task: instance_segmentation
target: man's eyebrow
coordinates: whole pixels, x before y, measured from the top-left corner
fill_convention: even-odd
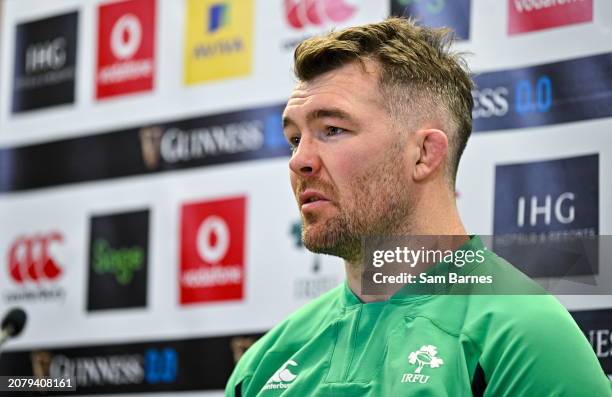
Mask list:
[[[321,109],[317,109],[311,112],[307,116],[307,121],[312,121],[318,119],[327,117],[332,118],[336,118],[345,120],[349,121],[353,121],[353,118],[346,112],[340,109],[336,108],[323,108]]]
[[[283,128],[285,128],[289,126],[290,125],[294,125],[295,127],[295,122],[290,118],[288,116],[284,116],[283,114],[282,121]]]
[[[317,119],[328,117],[341,119],[352,122],[356,122],[350,114],[338,108],[322,108],[320,109],[316,109],[308,113],[306,117],[307,122],[311,122]],[[283,127],[285,128],[290,125],[297,125],[292,119],[287,116],[283,116]]]

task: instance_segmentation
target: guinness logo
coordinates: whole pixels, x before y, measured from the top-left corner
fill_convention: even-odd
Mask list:
[[[33,351],[31,354],[31,362],[33,375],[38,378],[49,377],[50,375],[50,366],[52,359],[51,353],[44,351]]]
[[[154,170],[159,166],[161,138],[163,133],[162,127],[147,127],[141,129],[139,133],[142,154],[144,163],[149,170]]]
[[[249,347],[250,348],[255,342],[257,338],[249,337],[238,336],[232,338],[230,342],[230,346],[233,354],[234,363],[237,363]]]

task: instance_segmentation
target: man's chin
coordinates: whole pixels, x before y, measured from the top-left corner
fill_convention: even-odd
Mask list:
[[[305,248],[314,253],[325,254],[327,254],[331,251],[333,251],[334,246],[330,246],[319,240],[313,239],[303,239],[303,243]]]
[[[318,230],[306,227],[302,236],[304,246],[310,251],[314,253],[330,255],[340,257],[344,259],[350,260],[354,259],[356,255],[359,255],[361,246],[359,239],[349,239],[343,235],[341,231],[328,229]]]
[[[323,253],[336,245],[337,241],[337,233],[330,229],[330,226],[321,221],[309,222],[308,220],[304,220],[302,238],[304,246],[309,250],[316,253]]]

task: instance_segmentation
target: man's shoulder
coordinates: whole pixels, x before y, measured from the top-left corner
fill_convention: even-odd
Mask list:
[[[485,257],[487,261],[473,274],[491,276],[493,281],[490,285],[484,288],[474,290],[474,294],[469,297],[468,311],[471,313],[470,317],[477,323],[480,330],[497,331],[506,331],[517,335],[524,334],[528,336],[533,335],[532,330],[538,329],[540,334],[544,329],[553,329],[560,325],[575,332],[581,333],[568,311],[558,300],[535,281],[511,264],[491,251],[488,251]]]
[[[517,335],[521,334],[533,335],[532,331],[536,329],[538,334],[547,329],[553,330],[561,324],[565,328],[570,328],[576,332],[581,332],[566,308],[553,296],[545,294],[535,295],[517,295],[475,295],[470,298],[469,310],[473,328],[491,333],[501,333],[505,332]]]
[[[478,356],[477,360],[482,369],[488,384],[486,389],[493,395],[609,395],[609,385],[595,354],[587,339],[567,310],[553,295],[506,295],[504,296],[473,296],[470,308],[474,313],[463,332],[468,338]],[[558,382],[549,381],[558,378],[563,380]]]
[[[309,302],[294,312],[278,325],[271,330],[269,339],[275,338],[274,341],[270,340],[268,342],[269,347],[275,347],[279,349],[288,348],[292,345],[300,346],[304,340],[312,338],[322,327],[326,327],[330,322],[337,318],[338,311],[342,309],[342,302],[345,285],[341,284]],[[276,342],[277,346],[273,346]]]
[[[488,250],[484,253],[485,262],[480,266],[476,270],[478,274],[483,274],[492,277],[491,294],[496,295],[512,295],[516,296],[543,295],[547,295],[546,290],[532,279],[512,264],[492,251]]]
[[[344,285],[341,284],[301,307],[284,320],[269,331],[247,350],[239,362],[235,372],[240,372],[247,374],[255,371],[258,363],[267,352],[289,352],[296,350],[328,325],[336,317],[336,313],[340,310]]]
[[[501,277],[498,290],[491,290],[486,293],[466,296],[464,321],[461,332],[478,356],[477,360],[484,372],[489,394],[496,395],[610,395],[610,386],[605,376],[589,342],[568,311],[560,302],[522,272],[492,252],[486,265],[479,271],[489,271],[496,277]],[[550,381],[557,378],[563,381]]]

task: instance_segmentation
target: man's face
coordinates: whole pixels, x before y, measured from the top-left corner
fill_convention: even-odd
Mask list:
[[[339,256],[349,260],[360,260],[360,238],[366,234],[398,234],[410,219],[411,197],[411,167],[407,158],[407,146],[410,139],[406,131],[399,132],[385,108],[378,84],[377,64],[367,61],[365,72],[357,61],[327,73],[311,81],[298,84],[288,102],[283,115],[286,136],[293,148],[293,153],[289,164],[291,184],[302,216],[304,245],[311,251]]]

